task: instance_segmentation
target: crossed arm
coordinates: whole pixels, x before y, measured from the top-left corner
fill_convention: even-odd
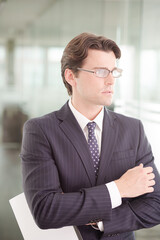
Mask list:
[[[122,199],[123,197],[122,205],[112,210],[112,216],[110,221],[104,221],[104,235],[126,232],[137,230],[143,228],[149,228],[154,226],[160,223],[160,176],[158,172],[154,163],[154,160],[151,149],[144,132],[142,124],[140,124],[140,143],[139,148],[137,154],[137,160],[136,164],[140,166],[130,169],[119,179],[115,181],[120,192]],[[119,224],[123,222],[123,228],[121,224]]]
[[[120,194],[121,198],[133,198],[149,193],[154,192],[154,188],[155,182],[154,177],[155,179],[155,175],[153,172],[153,168],[151,167],[143,167],[143,166],[142,162],[140,165],[128,170],[127,172],[123,174],[120,178],[114,181],[116,184]],[[102,231],[104,231],[104,225],[102,221],[101,223],[103,224],[99,225],[97,226],[101,226]],[[92,223],[88,225],[93,225],[93,226],[97,225],[97,223]],[[97,230],[99,229],[97,228],[96,228]]]
[[[25,127],[25,132],[22,147],[22,158],[24,185],[24,189],[26,196],[28,202],[33,215],[40,228],[57,228],[69,225],[84,225],[90,223],[90,220],[96,218],[103,221],[104,225],[104,234],[111,234],[130,231],[146,227],[152,227],[152,226],[160,223],[160,177],[154,165],[151,152],[147,142],[144,142],[143,146],[139,148],[137,167],[127,171],[121,178],[115,181],[120,192],[123,202],[121,206],[112,210],[109,194],[105,185],[96,186],[82,189],[76,192],[71,192],[62,194],[63,190],[62,190],[56,163],[50,153],[49,145],[41,131],[36,125],[30,122]],[[123,221],[123,229],[121,229],[121,224]],[[135,197],[142,195],[143,193],[143,196],[136,198]],[[140,154],[144,151],[145,155]],[[143,163],[145,167],[139,164]],[[146,151],[145,151],[144,146],[146,146]],[[37,148],[40,153],[37,153]],[[45,158],[43,154],[45,151]]]
[[[104,235],[133,231],[138,229],[145,228],[149,228],[154,226],[160,223],[160,190],[159,185],[160,183],[159,178],[159,174],[155,168],[154,164],[150,162],[151,167],[144,168],[140,165],[138,171],[134,168],[134,169],[129,170],[134,176],[134,171],[136,170],[138,174],[135,175],[135,178],[137,175],[137,180],[135,180],[135,187],[137,184],[137,190],[134,191],[133,185],[130,186],[128,185],[129,181],[126,182],[128,190],[128,196],[132,198],[124,200],[121,206],[117,208],[112,210],[112,216],[110,221],[104,221]],[[126,198],[126,194],[123,192],[124,188],[122,188],[122,196]],[[125,174],[120,181],[126,180]],[[123,229],[121,225],[120,222],[123,222]],[[154,173],[151,173],[153,169]],[[134,184],[132,181],[134,178],[130,181]],[[137,195],[137,198],[133,197]],[[143,190],[144,192],[142,196]],[[154,179],[155,177],[156,181]],[[120,188],[121,190],[121,185]]]

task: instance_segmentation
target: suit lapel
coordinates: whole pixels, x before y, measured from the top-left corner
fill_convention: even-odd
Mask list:
[[[97,180],[97,185],[102,184],[105,182],[105,177],[108,170],[114,148],[116,141],[118,133],[118,126],[116,123],[116,118],[113,114],[112,112],[108,111],[105,110],[104,113],[103,128],[102,139],[101,150],[100,161],[99,172]]]
[[[66,103],[56,114],[58,119],[61,120],[60,126],[61,130],[65,133],[66,137],[68,138],[75,148],[78,153],[83,164],[92,187],[93,185],[94,187],[96,179],[95,178],[94,168],[87,142],[82,130],[79,125],[73,114],[70,109],[68,105],[68,103]]]

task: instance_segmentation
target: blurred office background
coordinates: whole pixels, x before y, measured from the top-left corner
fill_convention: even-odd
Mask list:
[[[156,161],[157,168],[160,170],[160,56],[160,23],[159,19],[160,13],[160,0],[33,0],[0,0],[0,180],[0,240],[19,240],[23,239],[16,222],[8,202],[9,199],[23,191],[22,187],[21,166],[19,155],[23,123],[29,118],[39,116],[58,109],[65,103],[68,98],[67,92],[61,80],[60,67],[60,61],[63,50],[65,46],[73,37],[82,32],[90,32],[101,35],[104,35],[116,41],[121,48],[122,52],[122,57],[118,65],[123,69],[123,76],[117,80],[114,102],[114,109],[115,111],[139,118],[143,121],[146,133],[152,146]],[[160,225],[152,229],[146,230],[141,230],[136,233],[137,240],[144,240],[148,239],[156,240],[160,239]]]

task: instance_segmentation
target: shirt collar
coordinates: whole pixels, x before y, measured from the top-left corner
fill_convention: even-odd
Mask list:
[[[82,114],[77,110],[76,110],[72,104],[71,99],[69,101],[69,106],[71,110],[77,121],[82,129],[83,131],[84,129],[88,123],[88,122],[92,122]],[[96,117],[93,121],[95,122],[101,131],[102,131],[103,125],[104,110],[104,106],[101,111]]]

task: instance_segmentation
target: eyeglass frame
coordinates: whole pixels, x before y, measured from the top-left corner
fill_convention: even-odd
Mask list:
[[[94,73],[96,77],[103,78],[108,77],[109,74],[112,73],[112,75],[114,78],[118,78],[121,77],[122,73],[123,70],[119,68],[116,67],[112,70],[110,70],[106,68],[97,68],[94,70],[90,70],[82,68],[77,68],[77,70],[82,71],[89,72],[90,73]],[[102,77],[96,75],[96,70],[100,70],[98,69],[104,69],[108,71],[108,74],[106,76]],[[114,77],[112,72],[115,70],[118,70],[120,74],[120,76],[116,77]]]

